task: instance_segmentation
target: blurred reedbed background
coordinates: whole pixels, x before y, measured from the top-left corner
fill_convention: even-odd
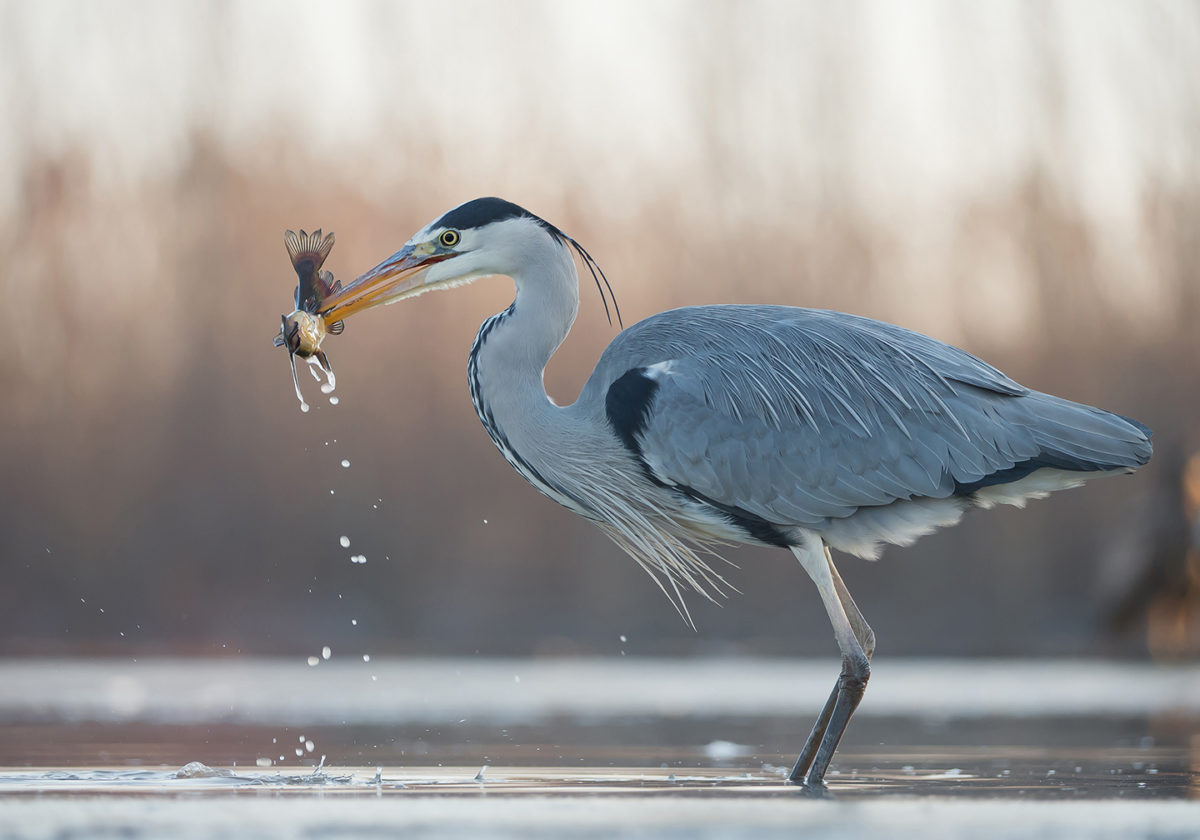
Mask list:
[[[691,599],[698,632],[686,627],[643,573],[590,525],[542,498],[506,465],[479,426],[466,391],[465,359],[479,322],[511,301],[512,284],[496,279],[356,317],[328,344],[341,404],[299,413],[284,354],[270,345],[295,284],[281,240],[285,228],[335,230],[339,240],[326,267],[347,281],[390,254],[427,220],[473,196],[502,195],[570,232],[605,268],[627,325],[668,307],[711,302],[764,302],[837,309],[892,321],[966,348],[1030,386],[1138,418],[1156,430],[1157,460],[1135,477],[1101,482],[1021,510],[999,509],[868,564],[848,559],[840,569],[889,654],[1185,653],[1199,648],[1194,613],[1172,611],[1156,644],[1138,607],[1122,635],[1109,619],[1144,576],[1158,540],[1184,519],[1179,466],[1200,444],[1200,5],[1193,2],[870,3],[666,2],[347,3],[119,2],[0,2],[0,288],[9,310],[0,340],[0,565],[0,653],[313,653],[617,653],[740,651],[776,655],[834,653],[815,590],[785,551],[731,549],[728,579],[743,591],[721,606]],[[588,280],[576,328],[546,373],[556,401],[570,402],[614,332]]]

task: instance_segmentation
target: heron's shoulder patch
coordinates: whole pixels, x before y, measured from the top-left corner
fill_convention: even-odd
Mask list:
[[[625,447],[638,457],[642,454],[639,436],[645,429],[654,397],[660,384],[647,367],[637,367],[627,371],[609,386],[605,399],[605,409],[608,420]]]

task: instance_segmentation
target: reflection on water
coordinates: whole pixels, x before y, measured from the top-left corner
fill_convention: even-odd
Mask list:
[[[743,796],[794,796],[797,790],[783,781],[793,756],[775,750],[802,741],[800,720],[768,717],[679,719],[646,717],[636,720],[562,719],[508,726],[460,721],[443,726],[322,726],[306,729],[236,725],[12,724],[0,728],[0,782],[0,794],[188,793],[269,790],[281,793],[320,790],[349,794],[556,794],[569,793]],[[1200,741],[1195,720],[1182,719],[1154,721],[1106,718],[932,721],[903,718],[865,718],[854,725],[826,780],[839,798],[903,796],[1065,799],[1138,798],[1200,798]]]
[[[284,793],[336,792],[342,794],[534,795],[621,794],[688,796],[797,796],[797,788],[784,782],[788,767],[771,765],[735,772],[717,769],[659,770],[623,766],[566,768],[495,766],[481,768],[430,766],[263,771],[213,768],[215,772],[181,778],[179,770],[93,768],[0,772],[0,794],[126,794],[150,792],[186,794],[265,790]],[[838,798],[877,797],[881,794],[936,797],[1039,798],[1173,798],[1198,796],[1195,771],[1157,768],[1158,763],[1173,767],[1176,759],[1160,752],[1139,770],[1116,768],[1112,756],[1094,755],[1073,759],[1084,763],[1069,767],[1070,762],[1033,760],[1022,754],[990,755],[982,764],[977,756],[955,756],[964,767],[941,768],[946,756],[920,756],[902,766],[891,760],[873,760],[868,769],[832,772],[828,781],[829,792]]]
[[[888,837],[1030,836],[1192,837],[1200,813],[1200,670],[1106,662],[902,661],[880,664],[877,687],[854,719],[826,779],[834,810],[809,808],[811,798],[784,780],[828,687],[829,663],[761,660],[372,660],[368,662],[236,660],[12,660],[0,663],[0,838],[69,838],[314,837],[386,836],[529,837],[610,836],[613,818],[635,827],[630,836],[689,838],[797,837]]]

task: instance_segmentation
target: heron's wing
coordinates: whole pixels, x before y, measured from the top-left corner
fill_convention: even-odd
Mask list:
[[[1016,421],[1013,405],[1032,393],[976,357],[929,338],[892,325],[840,313],[782,307],[695,307],[663,313],[624,332],[600,361],[611,378],[606,407],[609,419],[655,480],[706,501],[780,525],[817,525],[855,513],[858,509],[916,497],[944,498],[995,482],[990,479],[1044,454],[1046,431]],[[1065,422],[1063,436],[1069,438],[1074,415]],[[1058,400],[1064,406],[1112,415]]]

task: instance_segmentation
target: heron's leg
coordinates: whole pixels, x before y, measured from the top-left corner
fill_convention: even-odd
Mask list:
[[[800,754],[789,776],[789,781],[796,782],[802,781],[812,763],[818,748],[827,730],[840,690],[841,681],[839,677],[811,730]]]
[[[833,563],[830,551],[826,546],[824,552],[840,600],[853,629],[855,636],[868,660],[872,658],[875,651],[875,634],[862,615]]]
[[[825,553],[835,588],[856,637],[868,660],[872,657],[875,649],[875,635],[857,607],[840,576],[826,546]],[[792,781],[801,781],[811,765],[826,731],[841,688],[840,677],[834,687],[810,733],[789,778]]]
[[[869,660],[875,649],[875,636],[854,602],[833,563],[828,549],[814,536],[803,545],[794,547],[793,551],[817,586],[830,618],[843,658],[843,668],[835,687],[822,710],[789,777],[792,782],[806,781],[810,785],[820,784],[851,716],[862,698],[870,672]]]
[[[838,596],[856,637],[868,660],[872,657],[875,647],[875,635],[858,609],[834,564],[827,546],[824,552]],[[834,710],[841,686],[841,677],[834,687],[810,733],[789,777],[790,781],[801,781],[811,765],[827,729],[830,718]]]

